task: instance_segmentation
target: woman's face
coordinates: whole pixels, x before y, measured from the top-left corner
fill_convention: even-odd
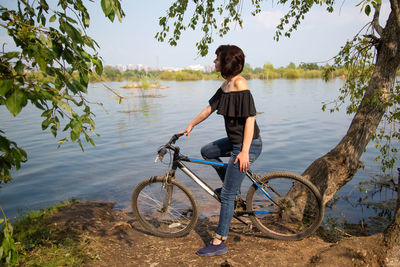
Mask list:
[[[219,56],[217,55],[216,59],[214,60],[215,68],[216,71],[219,72],[221,71],[220,60]]]

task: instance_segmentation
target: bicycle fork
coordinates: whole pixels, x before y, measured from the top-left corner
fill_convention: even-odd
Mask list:
[[[165,188],[166,192],[162,207],[161,206],[160,212],[166,212],[172,201],[173,187],[171,180],[175,177],[175,173],[176,169],[171,169],[171,171],[166,173],[166,175],[163,184],[163,188]]]
[[[172,184],[166,184],[164,185],[166,190],[165,198],[163,202],[163,206],[161,207],[160,212],[164,212],[163,213],[167,211],[169,206],[170,206],[172,198],[173,188]]]

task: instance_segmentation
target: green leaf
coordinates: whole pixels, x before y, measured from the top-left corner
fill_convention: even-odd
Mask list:
[[[21,162],[26,162],[27,160],[27,155],[26,151],[20,148],[17,148],[20,154],[21,158]]]
[[[52,15],[49,20],[49,22],[54,22],[56,20],[56,16],[54,15]]]
[[[11,79],[1,79],[0,82],[0,96],[5,96],[9,90],[13,87],[13,80]]]
[[[68,21],[72,23],[77,24],[77,21],[69,17],[65,17],[67,21]]]
[[[67,139],[69,138],[64,138],[60,140],[58,140],[57,144],[58,142],[58,148],[64,143],[69,140]]]
[[[43,72],[46,72],[47,64],[45,60],[41,55],[40,53],[36,53],[34,56],[34,57],[40,68]]]
[[[88,15],[87,16],[85,15],[82,19],[82,21],[85,27],[89,27],[90,23],[90,19]]]
[[[87,142],[89,142],[94,148],[95,146],[95,144],[92,138],[90,138],[85,132],[85,137]]]
[[[27,103],[27,98],[24,92],[21,90],[17,88],[16,88],[12,94],[8,97],[6,101],[6,105],[9,111],[15,116],[20,113],[20,112],[22,109]]]
[[[364,8],[366,9],[364,10],[366,15],[369,16],[369,15],[371,11],[371,7],[372,6],[368,5]]]
[[[70,132],[71,141],[72,140],[73,142],[79,138],[80,134],[81,133],[73,130]]]
[[[122,18],[124,14],[120,12],[122,11],[121,10],[117,8],[116,7],[114,11],[116,12],[119,22],[120,21],[121,23],[122,19]]]
[[[73,84],[74,83],[76,88],[80,91],[87,93],[87,88],[89,80],[88,74],[85,72],[81,72],[80,75],[80,81],[76,80],[73,80]]]
[[[52,114],[53,110],[51,109],[49,109],[45,111],[41,114],[41,117],[48,117]]]
[[[0,135],[0,150],[6,152],[8,149],[9,151],[10,141],[8,139]]]
[[[19,56],[19,52],[7,52],[9,53],[5,53],[2,57],[6,58],[7,59],[17,58]]]
[[[69,112],[69,114],[71,114],[72,116],[73,112],[72,107],[67,103],[63,101],[58,101],[58,105],[63,109]]]
[[[81,35],[77,29],[76,31],[76,28],[64,20],[60,20],[60,29],[62,28],[72,40],[76,42],[83,43],[83,39]]]
[[[43,120],[41,127],[42,127],[42,130],[46,130],[48,127],[51,121],[50,118],[46,118],[48,119]]]
[[[14,68],[14,69],[19,75],[23,75],[25,65],[19,60],[16,64]]]
[[[74,94],[78,94],[77,93],[79,90],[76,88],[75,83],[71,82],[70,81],[67,85],[67,88],[73,92]]]
[[[109,17],[109,16],[113,11],[112,1],[110,0],[101,0],[101,6],[104,14],[108,17]]]
[[[92,61],[95,66],[95,70],[98,75],[101,75],[103,71],[103,67],[102,63],[100,59],[97,59],[93,58]]]
[[[51,132],[55,138],[57,135],[57,126],[55,125],[54,124],[51,128]]]
[[[115,16],[115,12],[111,12],[108,16],[108,17],[113,23]]]
[[[77,141],[82,151],[84,152],[84,148],[83,147],[80,139],[77,140],[79,141]]]
[[[19,152],[18,150],[14,149],[12,149],[11,152],[12,157],[14,158],[14,162],[16,163],[16,169],[19,169],[20,164],[18,164],[22,161],[23,161],[21,156],[22,156]]]
[[[91,38],[87,36],[83,36],[83,38],[85,45],[86,45],[93,49],[94,50],[95,50],[94,45],[94,40]]]

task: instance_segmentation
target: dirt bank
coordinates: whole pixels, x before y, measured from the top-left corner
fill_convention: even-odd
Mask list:
[[[382,234],[366,237],[354,237],[343,240],[337,243],[330,243],[315,235],[300,241],[280,241],[268,239],[259,233],[243,233],[243,225],[234,220],[230,232],[230,238],[227,243],[228,253],[222,256],[204,258],[196,255],[195,251],[209,241],[217,225],[217,218],[199,220],[195,230],[185,237],[181,238],[160,238],[152,236],[143,231],[131,214],[113,209],[113,203],[87,202],[85,203],[76,203],[61,210],[53,217],[52,224],[56,224],[59,231],[65,231],[81,239],[85,244],[88,256],[84,266],[341,266],[380,266],[379,261],[381,253]]]

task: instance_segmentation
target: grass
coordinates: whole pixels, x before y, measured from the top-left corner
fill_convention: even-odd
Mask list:
[[[59,210],[76,202],[75,200],[70,200],[39,211],[31,211],[26,215],[17,219],[14,225],[14,239],[16,243],[18,254],[18,265],[27,266],[82,266],[84,259],[88,257],[85,252],[85,246],[79,238],[70,233],[60,230],[51,220],[52,216]]]

